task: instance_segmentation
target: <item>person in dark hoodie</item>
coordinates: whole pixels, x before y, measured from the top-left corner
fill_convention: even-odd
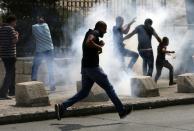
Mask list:
[[[169,60],[166,60],[165,56],[167,55],[165,54],[174,53],[176,52],[174,51],[169,51],[168,52],[167,47],[169,44],[169,39],[167,37],[163,37],[162,42],[159,44],[158,49],[158,53],[156,61],[156,66],[157,72],[155,77],[155,81],[157,82],[161,74],[163,66],[164,67],[168,69],[169,69],[169,84],[170,86],[176,84],[173,79],[173,66],[167,61]]]
[[[143,60],[143,75],[152,76],[153,72],[154,64],[154,58],[152,46],[151,41],[153,36],[157,39],[160,44],[161,42],[161,40],[152,26],[153,21],[149,18],[145,20],[144,25],[140,25],[135,28],[131,33],[125,36],[123,40],[129,39],[130,38],[134,35],[137,34],[138,36],[138,49],[139,53]]]
[[[129,69],[132,69],[137,60],[139,56],[138,53],[135,52],[131,50],[125,48],[125,44],[123,42],[123,35],[128,33],[132,24],[135,22],[135,18],[129,23],[125,25],[123,25],[124,23],[124,18],[120,16],[119,15],[116,19],[116,24],[113,28],[113,38],[115,45],[116,49],[118,50],[121,55],[121,58],[124,66],[124,57],[131,57],[131,60],[128,66]]]
[[[115,92],[113,87],[109,81],[107,76],[99,65],[99,56],[102,52],[102,47],[106,44],[101,40],[100,42],[99,38],[102,38],[106,32],[107,28],[107,27],[106,23],[102,21],[98,21],[95,26],[94,30],[91,29],[86,33],[82,46],[83,53],[82,62],[81,72],[82,76],[82,89],[74,96],[61,104],[56,104],[55,107],[56,116],[59,121],[63,115],[63,114],[68,107],[72,106],[72,105],[88,96],[91,89],[95,81],[100,87],[102,87],[103,88],[114,104],[118,113],[119,113],[120,118],[123,118],[127,116],[132,110],[131,106],[128,108],[124,108],[124,107],[120,100]]]

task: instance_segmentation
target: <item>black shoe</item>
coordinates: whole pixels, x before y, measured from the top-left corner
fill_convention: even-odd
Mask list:
[[[11,100],[12,98],[8,96],[0,96],[0,100]]]
[[[55,104],[55,112],[57,120],[61,120],[61,119],[63,115],[63,110],[62,105],[58,104]]]
[[[9,93],[9,96],[15,96],[15,93]]]
[[[120,119],[123,119],[132,112],[132,106],[128,107],[130,108],[125,108],[123,112],[121,113],[119,113]]]
[[[170,82],[169,85],[170,86],[178,84],[175,82]]]

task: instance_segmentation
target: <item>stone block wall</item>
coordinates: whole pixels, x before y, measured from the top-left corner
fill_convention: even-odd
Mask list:
[[[33,58],[31,57],[26,57],[24,58],[17,58],[16,67],[16,83],[26,82],[31,81],[32,65]],[[44,83],[46,86],[48,82],[47,67],[46,62],[44,61],[43,61],[39,68],[38,75],[38,80],[44,82]],[[56,58],[55,60],[55,64],[59,65],[57,66],[62,66],[64,69],[66,64],[70,63],[71,59],[61,58]],[[1,59],[0,60],[0,87],[1,87],[5,75],[5,71],[3,63]],[[57,76],[57,72],[55,72],[54,75]]]

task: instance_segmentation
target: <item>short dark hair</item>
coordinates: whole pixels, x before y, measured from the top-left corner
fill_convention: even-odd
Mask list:
[[[100,28],[103,27],[107,27],[106,23],[102,21],[98,21],[95,26],[95,30]]]
[[[5,19],[7,20],[4,22],[9,23],[16,21],[17,19],[15,15],[10,15]]]
[[[40,23],[44,23],[45,21],[44,17],[42,16],[38,16],[37,18],[37,22]]]
[[[152,25],[153,21],[151,20],[153,19],[147,18],[144,23],[145,25],[149,25],[147,24]]]
[[[167,44],[169,44],[169,38],[167,37],[163,37],[162,42],[162,43],[166,45]]]

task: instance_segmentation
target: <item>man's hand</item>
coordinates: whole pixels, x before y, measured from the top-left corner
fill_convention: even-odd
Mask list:
[[[99,44],[102,48],[105,44],[105,43],[102,39],[99,43]]]
[[[170,53],[175,53],[175,51],[171,51]]]
[[[19,38],[19,34],[16,30],[16,37]]]
[[[102,48],[98,48],[98,53],[101,54],[102,52]]]
[[[136,17],[132,19],[131,23],[135,23],[136,21]]]
[[[136,22],[136,17],[132,19],[132,20],[128,25],[129,27],[134,23]]]

